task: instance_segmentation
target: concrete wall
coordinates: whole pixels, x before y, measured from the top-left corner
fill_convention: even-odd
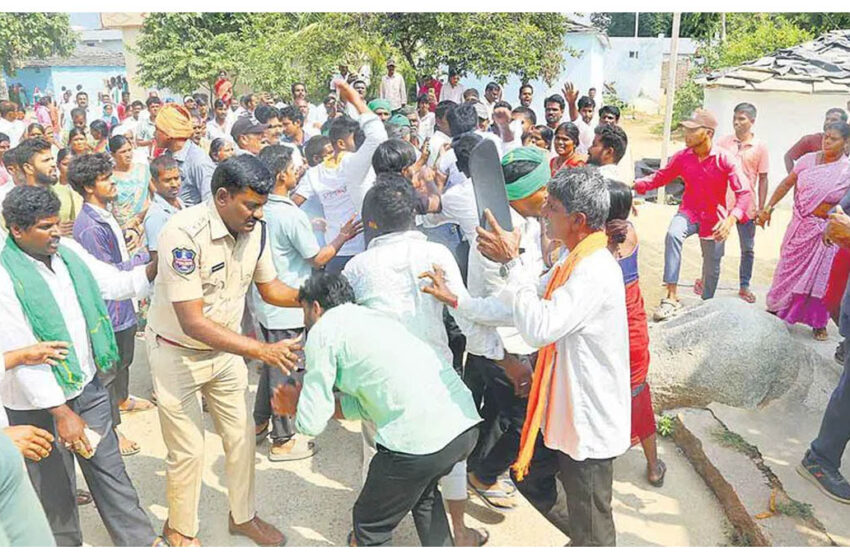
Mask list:
[[[570,81],[579,88],[581,95],[585,95],[591,86],[597,89],[597,106],[601,106],[602,100],[604,69],[604,46],[596,34],[570,33],[565,36],[564,45],[577,51],[578,57],[565,56],[565,68],[550,88],[541,80],[534,80],[530,82],[534,89],[534,99],[531,107],[535,112],[538,124],[545,124],[543,101],[549,95],[561,92],[565,82]],[[502,98],[513,106],[519,105],[519,89],[522,84],[518,77],[512,75],[503,87]],[[488,77],[467,76],[460,81],[467,88],[476,88],[483,97],[485,85],[493,79]]]
[[[845,108],[849,96],[840,94],[805,94],[785,92],[767,92],[749,91],[721,88],[707,88],[705,92],[705,107],[714,112],[719,121],[718,135],[733,134],[732,122],[734,106],[742,102],[749,102],[756,106],[758,114],[754,128],[755,135],[768,143],[770,160],[769,183],[769,193],[773,191],[781,180],[787,175],[783,161],[784,154],[801,136],[821,130],[826,110],[833,107]],[[790,200],[792,196],[786,196],[786,200]]]
[[[83,85],[83,91],[89,94],[90,103],[94,104],[97,98],[97,93],[104,91],[104,80],[119,75],[126,75],[126,68],[122,66],[112,66],[110,67],[58,67],[54,68],[52,73],[53,91],[56,93],[60,91],[62,86],[74,90],[77,84]]]
[[[25,68],[17,71],[13,77],[3,73],[7,86],[19,83],[25,88],[28,101],[31,105],[33,101],[32,95],[36,85],[42,93],[52,87],[51,82],[51,68]]]
[[[619,98],[628,103],[640,96],[659,102],[661,95],[661,74],[664,46],[665,40],[651,37],[633,38],[613,37],[609,39],[612,48],[606,50],[604,56],[604,72],[605,82],[612,85],[616,91]]]

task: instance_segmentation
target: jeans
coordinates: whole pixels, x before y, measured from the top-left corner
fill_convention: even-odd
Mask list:
[[[274,415],[271,406],[271,398],[275,387],[289,383],[302,382],[304,373],[303,364],[303,351],[300,350],[296,352],[299,358],[298,369],[289,376],[284,374],[278,369],[266,364],[261,365],[261,372],[257,387],[253,414],[255,425],[260,425],[271,420],[271,439],[276,443],[288,441],[296,434],[294,417]],[[303,332],[304,328],[288,329],[267,329],[260,324],[261,335],[267,343],[274,343],[279,341],[296,337]]]
[[[739,270],[740,288],[742,289],[749,288],[753,272],[754,260],[754,251],[756,228],[755,220],[750,220],[745,223],[738,223],[737,228],[740,245],[741,257]]]
[[[850,438],[850,359],[845,360],[843,372],[838,384],[831,396],[824,414],[818,435],[811,445],[811,452],[815,460],[823,467],[828,467],[837,471],[841,465],[841,459]]]
[[[673,218],[669,226],[665,241],[665,259],[663,280],[665,284],[677,284],[679,279],[683,243],[686,238],[698,233],[700,224],[692,222],[682,213],[677,213]],[[703,293],[701,299],[705,300],[713,298],[719,281],[720,271],[720,265],[724,252],[725,242],[719,242],[709,239],[699,239],[703,258],[702,269]]]

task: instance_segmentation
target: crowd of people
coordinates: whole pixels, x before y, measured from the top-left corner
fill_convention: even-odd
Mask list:
[[[258,515],[254,486],[256,447],[267,441],[270,461],[298,461],[322,452],[314,440],[332,418],[360,419],[363,454],[361,488],[352,510],[348,546],[388,545],[397,524],[410,512],[423,546],[483,546],[490,535],[464,523],[469,490],[495,510],[508,512],[518,506],[518,492],[578,546],[616,545],[612,498],[613,462],[633,444],[643,446],[648,484],[663,486],[667,468],[657,453],[655,420],[647,377],[650,357],[647,317],[639,285],[637,230],[629,220],[639,195],[682,177],[685,195],[667,233],[663,280],[668,290],[652,317],[664,321],[682,308],[677,291],[684,239],[698,233],[704,261],[696,289],[705,300],[716,294],[725,241],[736,226],[742,251],[739,297],[750,303],[755,225],[768,225],[773,208],[795,186],[794,215],[766,305],[786,322],[805,322],[821,337],[828,318],[840,317],[850,265],[832,265],[850,244],[847,142],[850,132],[845,111],[830,110],[821,135],[791,149],[788,175],[768,200],[767,145],[753,134],[757,108],[744,102],[733,109],[734,135],[716,139],[717,117],[702,108],[682,124],[686,146],[655,174],[635,180],[619,110],[568,84],[544,100],[544,123],[537,124],[532,85],[522,85],[516,107],[502,99],[502,86],[490,82],[481,96],[451,70],[446,83],[429,76],[408,104],[408,87],[390,59],[376,99],[366,99],[367,81],[341,66],[320,106],[310,105],[304,83],[292,84],[288,104],[266,92],[235,97],[232,81],[222,72],[209,96],[188,94],[181,103],[164,103],[153,91],[143,103],[122,93],[117,111],[90,109],[86,92],[65,89],[61,106],[41,95],[31,124],[14,101],[0,102],[0,191],[4,239],[0,257],[0,326],[4,365],[0,373],[0,478],[0,544],[82,545],[79,507],[92,499],[115,545],[199,546],[200,496],[204,465],[204,413],[210,414],[224,448],[230,531],[269,547],[286,543],[283,533]],[[141,447],[119,430],[122,414],[156,408],[165,448],[167,518],[161,530],[154,529],[123,463]],[[850,487],[837,470],[848,438],[850,383],[846,369],[800,471],[834,498],[850,502]],[[478,209],[471,159],[485,142],[493,143],[504,180],[509,223],[499,223],[490,209]],[[153,387],[149,400],[129,394],[129,377],[137,336],[145,341]],[[253,412],[246,404],[251,359],[261,364]],[[89,493],[76,488],[75,463],[80,465]]]

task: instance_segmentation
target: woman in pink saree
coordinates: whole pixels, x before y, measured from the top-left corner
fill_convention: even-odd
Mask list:
[[[826,328],[830,315],[824,300],[827,288],[831,266],[837,250],[835,246],[824,244],[823,237],[829,211],[839,202],[850,185],[850,162],[844,153],[845,144],[850,136],[850,126],[843,122],[829,124],[824,131],[822,150],[804,155],[796,163],[792,171],[779,185],[766,206],[757,217],[756,223],[763,226],[769,224],[772,211],[776,204],[794,187],[793,215],[782,242],[779,261],[775,270],[772,285],[767,297],[767,310],[790,324],[803,323],[812,327],[816,340],[827,340]]]

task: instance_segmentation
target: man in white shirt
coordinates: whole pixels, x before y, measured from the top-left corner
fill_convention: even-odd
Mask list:
[[[374,174],[371,167],[371,158],[377,146],[387,138],[386,130],[378,117],[370,111],[358,93],[348,83],[336,83],[343,101],[353,103],[360,115],[358,121],[342,116],[333,121],[328,134],[335,154],[318,165],[310,181],[301,181],[296,192],[292,194],[292,200],[299,206],[312,196],[316,196],[321,203],[327,226],[325,237],[329,239],[336,237],[343,225],[353,217],[360,214],[365,194],[374,182]],[[364,250],[363,234],[360,234],[344,244],[326,267],[327,272],[339,272],[352,257]],[[358,146],[357,137],[361,133],[363,138],[362,144]]]
[[[626,183],[626,178],[621,175],[621,168],[619,164],[628,148],[628,138],[622,128],[614,124],[603,124],[596,127],[594,139],[588,152],[588,165],[596,166],[601,175],[608,179]]]
[[[219,99],[214,102],[214,118],[207,123],[207,129],[211,140],[218,138],[222,138],[229,139],[232,125],[235,121],[229,117],[231,115],[225,102]]]
[[[590,146],[593,141],[594,129],[593,121],[595,109],[595,101],[587,96],[578,97],[578,90],[570,83],[566,83],[564,90],[564,96],[568,106],[570,119],[579,129],[579,145],[577,149],[578,153],[583,154],[587,154]]]
[[[433,136],[436,122],[435,113],[430,111],[430,102],[427,94],[422,94],[417,99],[417,106],[416,113],[418,117],[418,126],[417,130],[420,142],[423,142]]]
[[[20,141],[22,136],[26,130],[27,126],[25,122],[17,119],[18,106],[13,102],[9,101],[2,101],[0,104],[0,133],[6,134],[10,140],[10,148],[16,147]]]
[[[123,272],[90,256],[78,243],[59,235],[59,200],[50,189],[15,187],[4,200],[3,215],[14,245],[4,248],[0,268],[0,311],[5,319],[0,325],[0,347],[5,351],[35,344],[39,338],[55,339],[60,331],[71,340],[73,352],[60,365],[21,365],[7,372],[0,386],[0,393],[12,425],[38,425],[69,446],[57,445],[48,458],[26,464],[59,546],[78,546],[83,545],[75,494],[74,452],[89,459],[78,462],[114,544],[121,546],[150,546],[158,540],[126,472],[112,425],[109,395],[95,374],[98,367],[109,368],[116,358],[114,337],[103,300],[145,296],[157,269],[152,264]],[[25,281],[42,301],[33,301],[33,296],[14,287]]]
[[[521,261],[520,232],[504,232],[489,215],[491,231],[479,228],[478,248],[484,256],[503,265],[507,285],[497,298],[512,308],[515,326],[526,344],[540,349],[531,390],[535,406],[529,405],[519,455],[512,475],[521,493],[577,546],[615,546],[616,534],[612,512],[613,459],[627,451],[630,443],[631,409],[628,328],[621,268],[608,249],[604,229],[611,201],[603,177],[593,168],[573,168],[557,174],[548,184],[548,199],[543,211],[550,237],[562,241],[570,253],[541,279]],[[465,304],[461,299],[457,308],[463,314]],[[557,486],[560,477],[563,493]]]
[[[529,83],[525,83],[520,87],[519,94],[519,102],[521,106],[530,109],[531,105],[533,101],[533,88]]]
[[[492,114],[495,104],[501,99],[502,91],[501,86],[494,82],[489,82],[485,88],[483,103],[487,109],[488,114],[488,118],[492,118]]]
[[[449,100],[459,104],[463,102],[464,85],[460,83],[460,75],[453,69],[449,71],[448,82],[444,84],[441,90],[439,100],[441,102],[447,100]]]
[[[396,65],[394,60],[390,59],[387,63],[387,74],[382,78],[379,91],[379,97],[390,101],[391,110],[394,111],[407,103],[407,92],[404,80],[401,74],[396,73]]]
[[[635,179],[634,174],[634,162],[631,152],[631,148],[627,143],[625,152],[616,164],[617,170],[617,180],[629,185],[633,184]],[[599,122],[600,126],[606,124],[616,125],[617,129],[622,130],[619,126],[620,115],[620,111],[616,106],[610,105],[605,105],[599,109]],[[593,131],[596,134],[598,127]]]

